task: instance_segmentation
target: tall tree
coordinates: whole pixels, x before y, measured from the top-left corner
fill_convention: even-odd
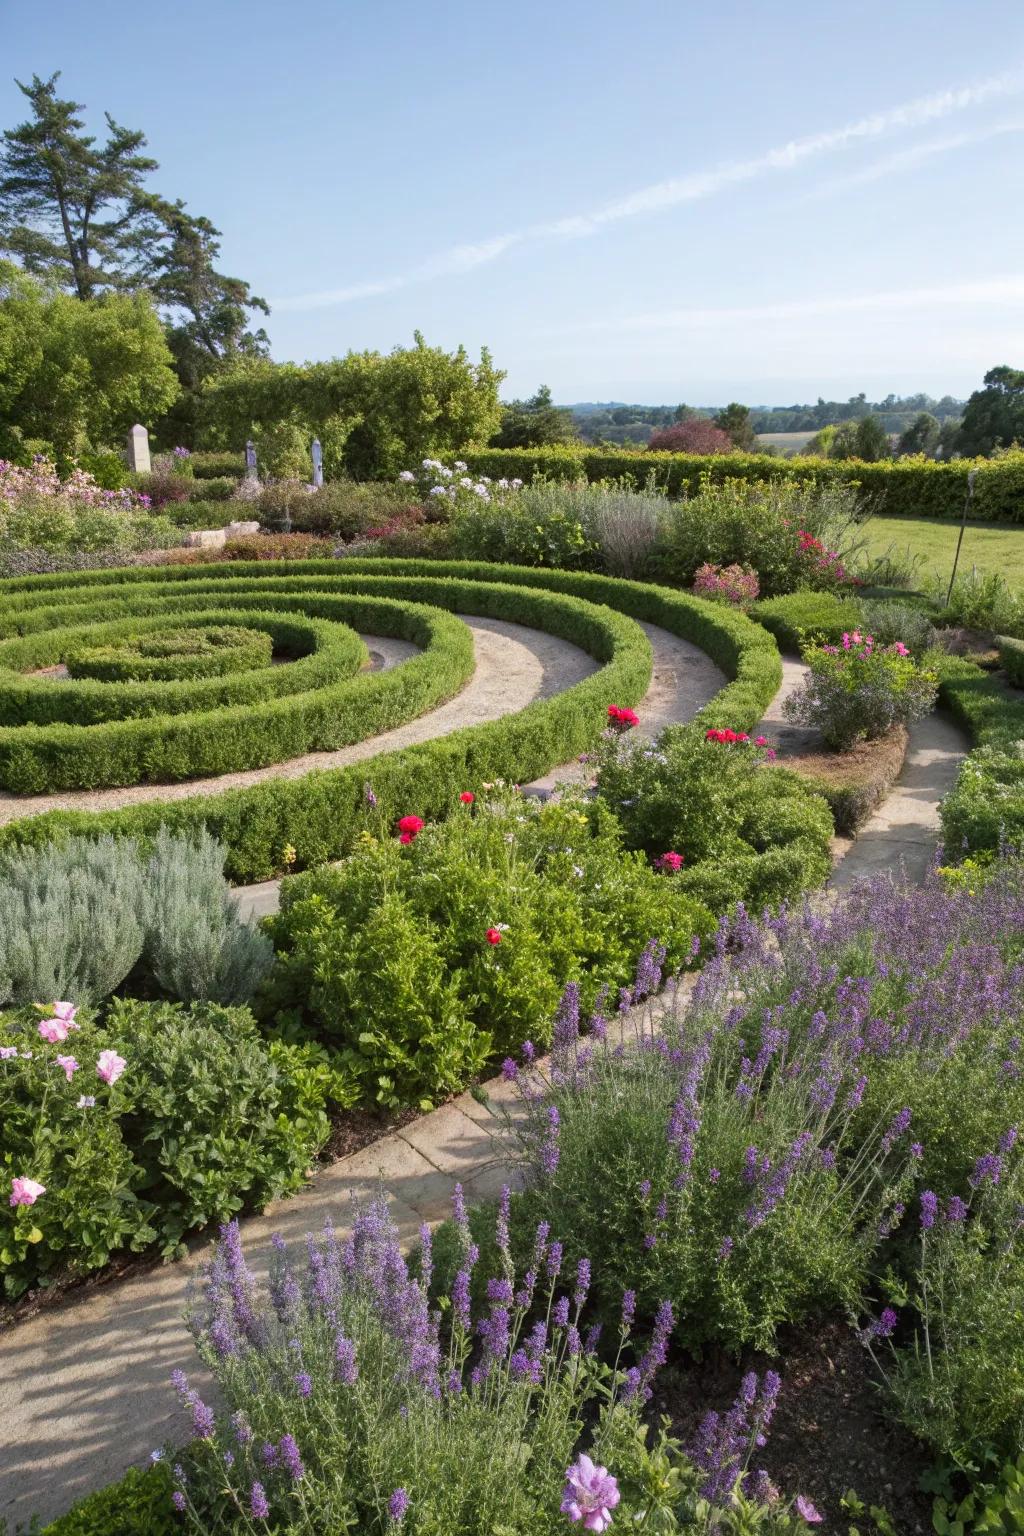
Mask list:
[[[534,396],[526,401],[516,400],[503,406],[501,421],[498,431],[490,440],[490,446],[508,448],[530,448],[575,442],[579,440],[579,434],[571,410],[554,405],[550,388],[542,384]]]
[[[964,410],[958,447],[965,455],[989,454],[997,447],[1007,447],[1018,440],[1024,442],[1024,371],[1003,365],[989,370],[984,376],[984,388],[971,395]]]
[[[713,418],[715,425],[727,433],[733,445],[739,450],[752,452],[757,450],[757,439],[751,421],[751,414],[749,408],[737,402],[731,402]]]
[[[940,440],[940,424],[937,418],[927,411],[921,411],[900,437],[897,449],[900,455],[924,454],[930,457],[934,455]]]
[[[140,202],[143,179],[158,163],[139,152],[146,143],[143,133],[121,127],[107,113],[108,142],[99,148],[95,137],[83,133],[82,105],[57,96],[58,72],[45,81],[34,74],[29,85],[16,82],[32,108],[31,119],[3,133],[0,155],[0,243],[33,273],[54,277],[84,300],[105,289],[129,286],[131,263],[147,214]]]

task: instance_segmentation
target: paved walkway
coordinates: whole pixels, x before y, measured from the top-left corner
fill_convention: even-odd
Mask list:
[[[0,1335],[0,1423],[4,1448],[0,1469],[0,1513],[12,1526],[36,1513],[50,1520],[87,1491],[115,1480],[129,1464],[143,1462],[153,1446],[188,1433],[167,1377],[178,1364],[198,1378],[191,1341],[181,1320],[188,1284],[210,1244],[197,1241],[186,1260],[80,1294]],[[401,1238],[411,1241],[422,1222],[434,1223],[447,1215],[455,1182],[462,1182],[471,1200],[494,1194],[506,1180],[495,1135],[501,1123],[493,1110],[468,1094],[321,1171],[304,1192],[244,1222],[246,1252],[255,1269],[265,1268],[274,1231],[293,1241],[321,1226],[328,1215],[342,1228],[350,1205],[385,1184]],[[935,849],[939,800],[950,786],[966,744],[960,732],[935,715],[914,728],[904,770],[889,800],[844,851],[834,879],[835,886],[905,861],[910,878],[921,878]],[[693,648],[668,636],[680,650],[667,648],[661,632],[648,628],[657,654],[646,727],[688,716],[721,686],[721,676],[706,659],[694,665]],[[513,1103],[512,1089],[499,1078],[486,1086],[497,1111]],[[784,689],[800,681],[794,664],[788,666]],[[774,737],[778,732],[775,704],[765,717]]]

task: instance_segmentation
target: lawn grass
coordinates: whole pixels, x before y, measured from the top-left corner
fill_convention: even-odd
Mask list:
[[[952,568],[959,528],[957,522],[877,516],[870,519],[863,529],[869,554],[881,554],[891,546],[901,552],[908,548],[926,557],[920,569],[922,578],[933,574],[948,580]],[[1011,586],[1024,587],[1024,525],[1014,526],[1003,523],[968,523],[965,531],[959,569],[968,572],[973,564],[984,574],[995,572],[1005,577]]]

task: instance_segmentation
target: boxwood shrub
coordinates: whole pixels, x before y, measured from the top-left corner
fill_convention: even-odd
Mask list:
[[[843,633],[856,628],[861,623],[862,607],[858,599],[826,592],[801,591],[757,602],[751,607],[750,616],[772,633],[783,651],[798,655],[805,641],[815,638],[834,644],[839,642]]]
[[[346,561],[347,591],[358,574],[360,591],[423,596],[432,577],[435,603],[442,596],[457,612],[468,597],[455,578],[516,588],[519,607],[493,590],[488,611],[543,626],[563,615],[563,636],[590,649],[602,634],[607,648],[613,611],[660,625],[698,644],[732,679],[698,715],[704,725],[747,729],[757,723],[781,682],[781,662],[772,636],[741,614],[668,589],[598,576],[457,562]],[[97,835],[107,831],[149,839],[163,822],[176,831],[204,823],[228,850],[228,873],[237,883],[264,880],[281,870],[286,846],[299,869],[324,863],[347,852],[361,825],[365,763],[291,779],[276,779],[247,788],[171,801],[154,801],[103,813],[59,811],[17,820],[0,830],[0,846],[43,842],[75,832]],[[383,811],[392,818],[412,812],[425,817],[447,815],[453,782],[474,790],[485,780],[529,781],[595,745],[606,723],[608,703],[635,704],[642,698],[650,677],[650,650],[641,634],[594,675],[554,698],[539,700],[520,713],[374,758],[371,777]],[[28,577],[3,584],[4,609],[18,624],[41,594],[58,590],[63,605],[97,580],[94,572],[56,578]],[[272,586],[278,592],[322,590],[339,571],[336,562],[312,561],[278,565]],[[104,574],[110,588],[144,591],[149,583],[197,581],[194,568],[134,569]],[[229,589],[232,578],[274,574],[274,566],[244,562],[218,568],[210,593]],[[607,622],[598,622],[599,608],[541,608],[544,593],[561,593],[606,605]]]
[[[940,698],[970,734],[977,746],[963,764],[955,787],[942,803],[942,826],[948,856],[955,859],[963,851],[995,850],[1004,842],[1024,847],[1024,695],[966,659],[947,657],[940,670]]]

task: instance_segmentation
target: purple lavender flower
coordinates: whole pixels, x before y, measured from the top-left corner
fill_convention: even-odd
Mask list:
[[[312,1395],[313,1385],[312,1378],[309,1373],[302,1371],[295,1374],[293,1379],[300,1397],[304,1398],[308,1398]]]
[[[401,1524],[410,1505],[410,1497],[404,1487],[398,1487],[390,1495],[388,1501],[388,1513],[390,1521],[395,1524]]]
[[[270,1508],[263,1485],[258,1481],[254,1481],[251,1486],[249,1506],[251,1516],[255,1519],[266,1520],[270,1513]]]
[[[591,1265],[589,1259],[583,1257],[579,1262],[577,1268],[577,1281],[573,1299],[577,1310],[581,1309],[585,1303],[591,1282]]]
[[[965,1222],[967,1214],[967,1207],[964,1201],[958,1196],[951,1196],[947,1203],[945,1215],[948,1222],[956,1224]]]
[[[343,1385],[350,1386],[354,1385],[359,1375],[359,1369],[356,1358],[356,1350],[354,1342],[339,1331],[335,1341],[335,1374],[337,1378]]]
[[[300,1481],[304,1475],[304,1468],[298,1446],[293,1436],[289,1433],[285,1433],[280,1439],[278,1447],[282,1463],[294,1482]]]
[[[911,1120],[911,1109],[903,1108],[897,1113],[882,1139],[881,1146],[883,1152],[887,1153],[891,1150],[895,1143],[905,1132],[909,1127]]]
[[[977,1189],[987,1181],[996,1186],[1000,1181],[1003,1165],[1001,1156],[997,1154],[985,1154],[977,1159],[973,1172],[968,1181],[973,1189]]]
[[[568,1325],[570,1312],[570,1305],[568,1296],[562,1296],[556,1301],[552,1310],[552,1324],[558,1328],[564,1328]]]
[[[171,1496],[171,1501],[173,1506],[177,1512],[184,1513],[187,1507],[187,1502],[184,1494],[179,1490],[175,1490]]]
[[[621,1327],[623,1332],[628,1332],[632,1327],[634,1321],[637,1301],[637,1296],[635,1290],[627,1289],[623,1294],[622,1300]]]
[[[920,1198],[921,1210],[920,1219],[922,1230],[929,1230],[934,1226],[939,1204],[938,1197],[933,1191],[924,1190]]]

